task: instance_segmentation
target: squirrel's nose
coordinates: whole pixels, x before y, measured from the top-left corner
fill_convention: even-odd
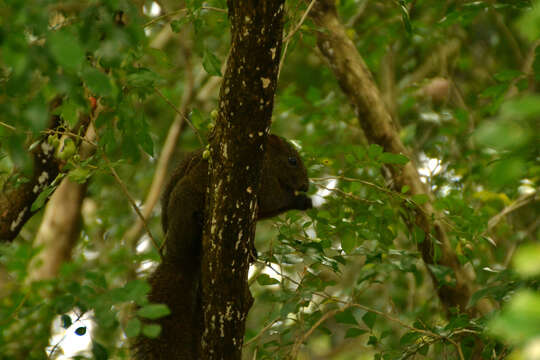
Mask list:
[[[309,188],[309,181],[305,181],[307,182],[303,183],[299,189],[299,190],[303,192],[307,192]]]

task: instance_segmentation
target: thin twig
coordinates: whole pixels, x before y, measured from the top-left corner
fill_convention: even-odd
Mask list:
[[[278,69],[278,74],[277,76],[279,80],[279,78],[284,61],[287,51],[289,43],[292,37],[300,28],[307,17],[310,11],[315,3],[316,0],[312,0],[303,14],[300,20],[293,29],[288,34],[283,40],[285,44],[283,47],[283,53],[281,57]]]
[[[17,129],[15,127],[5,123],[1,121],[0,120],[0,125],[5,127],[13,131],[16,131]]]
[[[226,13],[228,12],[227,9],[220,8],[207,6],[202,6],[202,9],[208,10],[212,10],[217,12]]]
[[[358,182],[369,186],[375,188],[380,191],[383,192],[390,194],[399,195],[399,197],[403,197],[403,195],[402,194],[386,188],[382,187],[371,182],[359,179],[342,176],[325,176],[327,177],[315,178],[310,178],[310,180],[315,181],[337,180],[341,180],[351,182]]]
[[[174,10],[165,14],[158,16],[147,22],[142,26],[145,28],[163,19],[165,19],[176,15],[182,12],[184,12],[188,10],[187,8],[181,8],[183,9]]]
[[[82,142],[84,142],[92,146],[97,147],[98,147],[98,144],[84,136],[65,130],[61,131],[52,129],[46,129],[48,130],[44,130],[40,133],[48,135],[58,135],[63,136],[65,135],[76,139]]]
[[[137,214],[141,220],[146,231],[148,235],[158,252],[161,258],[163,255],[161,251],[159,251],[160,247],[156,240],[153,236],[144,217],[141,212],[139,208],[136,204],[133,198],[129,193],[126,186],[123,181],[122,181],[113,167],[110,161],[104,152],[100,153],[102,158],[105,162],[115,180],[119,185],[122,191]],[[96,139],[99,144],[99,136],[96,130]],[[94,122],[95,117],[90,120],[96,129]]]
[[[409,195],[405,194],[389,189],[380,186],[374,183],[364,180],[342,176],[325,176],[327,177],[315,178],[310,178],[311,181],[324,181],[333,179],[346,181],[351,182],[357,182],[374,188],[382,192],[386,193],[399,199],[407,203],[414,205],[416,209],[420,211],[427,216],[432,217],[432,214],[428,214],[425,209],[412,199]],[[454,231],[461,232],[443,215],[434,217],[434,220],[440,221],[442,222]],[[363,198],[362,201],[366,201]]]
[[[252,338],[243,345],[245,347],[249,345],[257,340],[269,329],[277,322],[282,318],[280,317],[278,317],[272,321],[259,331],[259,332],[256,336]]]
[[[192,99],[194,94],[193,90],[194,83],[191,64],[189,60],[189,54],[186,54],[186,62],[185,71],[186,75],[184,91],[180,104],[180,114],[176,115],[174,120],[170,127],[158,161],[152,182],[143,205],[143,214],[145,219],[149,218],[159,198],[167,173],[167,167],[176,147],[183,125],[188,106]],[[143,223],[139,218],[134,225],[125,233],[124,237],[129,245],[135,239],[142,229]]]
[[[137,214],[142,222],[145,229],[156,249],[160,250],[161,248],[153,236],[144,217],[139,208],[132,197],[129,193],[126,186],[120,178],[107,157],[103,152],[102,157],[106,163],[106,164],[114,178],[120,187],[122,191]],[[160,257],[163,255],[161,251],[159,251]]]
[[[174,16],[178,14],[190,10],[187,8],[181,8],[183,9],[178,9],[156,17],[149,21],[144,24],[143,27],[147,27],[161,20]],[[225,9],[215,7],[205,6],[200,7],[205,10],[210,10],[225,13],[227,13],[227,10]]]
[[[288,358],[292,359],[296,359],[297,354],[301,346],[314,331],[324,322],[331,317],[332,317],[339,313],[344,311],[354,305],[352,304],[348,304],[340,308],[329,311],[322,316],[317,322],[315,322],[309,330],[301,336],[297,338],[289,355]]]
[[[316,0],[312,0],[303,14],[300,20],[289,34],[283,40],[284,42],[288,42],[300,28],[306,19],[310,11],[314,5]]]
[[[180,117],[181,115],[195,133],[202,147],[204,144],[199,132],[191,122],[188,118],[188,117],[183,114],[176,106],[169,101],[169,99],[164,96],[158,89],[154,87],[155,92],[170,106],[171,106]]]
[[[353,307],[361,309],[381,316],[389,321],[394,322],[411,331],[423,334],[430,337],[449,342],[456,347],[460,360],[464,360],[465,359],[458,342],[457,342],[449,337],[458,333],[456,331],[447,336],[440,335],[428,330],[417,328],[406,323],[401,320],[386,313],[357,303],[351,303],[322,292],[313,291],[312,294],[313,294],[334,302],[343,304],[346,308]],[[259,261],[261,263],[263,263],[269,268],[277,274],[293,283],[299,287],[302,287],[301,283],[282,273],[273,268],[270,264]]]
[[[20,303],[17,306],[11,316],[12,318],[16,318],[18,313],[24,304],[28,299],[30,295],[30,291],[27,291]]]
[[[489,232],[501,221],[503,217],[514,211],[531,202],[535,199],[536,191],[531,193],[523,195],[517,199],[512,203],[506,207],[500,212],[491,218],[488,222],[488,226],[485,233]]]
[[[326,186],[319,184],[314,183],[314,185],[320,188],[324,189],[328,191],[337,193],[343,196],[343,197],[350,198],[354,200],[372,204],[374,204],[378,203],[377,201],[365,199],[355,195],[351,193],[348,193],[338,188],[329,188]]]

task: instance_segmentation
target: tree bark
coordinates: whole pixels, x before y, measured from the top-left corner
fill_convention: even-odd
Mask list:
[[[204,325],[200,346],[202,359],[240,359],[246,318],[252,301],[247,282],[247,276],[252,252],[257,210],[257,194],[259,187],[265,144],[270,127],[282,39],[284,5],[282,0],[271,0],[266,2],[229,0],[228,5],[231,24],[231,52],[220,92],[219,105],[219,114],[209,147],[210,181],[206,196],[205,217],[202,246],[201,284]]]
[[[397,130],[368,69],[353,43],[346,34],[344,26],[340,23],[334,2],[330,0],[318,0],[310,14],[315,23],[323,29],[317,33],[317,43],[319,48],[337,79],[342,89],[355,109],[359,123],[370,143],[379,144],[387,152],[406,155],[411,161],[402,167],[390,167],[390,179],[397,192],[406,184],[410,189],[410,195],[425,194],[432,200],[433,198],[429,190],[421,181],[412,157],[401,141]],[[433,281],[439,297],[445,309],[455,308],[464,311],[475,286],[468,274],[459,263],[442,224],[434,219],[438,218],[430,200],[414,209],[414,215],[405,220],[411,231],[416,226],[423,230],[426,239],[418,243],[418,249]],[[440,283],[429,266],[434,264],[442,265],[451,269],[455,277],[455,286]],[[483,313],[491,311],[489,304],[479,301],[477,310]],[[434,252],[438,248],[438,257]]]
[[[38,280],[51,279],[57,276],[61,265],[70,260],[73,248],[76,244],[79,237],[81,216],[81,206],[87,190],[87,183],[81,184],[72,181],[66,177],[62,181],[48,202],[35,240],[34,247],[44,247],[30,264],[29,275],[30,280]],[[81,159],[85,160],[95,153],[95,147],[89,143],[95,140],[95,130],[91,124],[86,131],[85,139],[89,142],[82,141],[79,148]]]
[[[7,185],[0,195],[0,241],[11,241],[17,236],[24,225],[32,216],[36,212],[31,210],[32,205],[42,191],[46,189],[56,178],[61,171],[62,163],[55,155],[55,148],[48,143],[46,134],[41,136],[41,138],[37,144],[30,151],[33,157],[34,164],[33,171],[30,181],[19,186],[11,186]],[[49,130],[56,133],[62,124],[60,117],[57,115],[51,115]],[[90,120],[90,116],[81,116],[79,123],[74,131],[85,132]],[[62,99],[59,95],[49,105],[49,112],[51,113],[62,103]]]

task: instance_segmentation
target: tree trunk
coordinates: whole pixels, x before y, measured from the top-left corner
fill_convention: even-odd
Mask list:
[[[232,44],[226,72],[220,89],[219,114],[209,147],[210,181],[206,196],[205,217],[202,246],[201,282],[204,323],[200,352],[202,359],[240,359],[244,335],[245,321],[252,301],[247,282],[247,276],[252,253],[257,211],[257,199],[265,145],[270,126],[281,46],[284,8],[283,0],[273,0],[264,2],[228,0]]]

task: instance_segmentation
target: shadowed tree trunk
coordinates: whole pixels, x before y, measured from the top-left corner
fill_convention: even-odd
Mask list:
[[[220,89],[219,114],[209,148],[210,162],[210,182],[206,197],[205,223],[203,232],[201,280],[204,323],[200,352],[203,359],[241,359],[245,322],[252,301],[247,282],[248,268],[252,254],[257,208],[257,194],[259,186],[265,145],[270,126],[282,39],[283,0],[273,0],[264,2],[228,0],[232,44],[226,72]]]

